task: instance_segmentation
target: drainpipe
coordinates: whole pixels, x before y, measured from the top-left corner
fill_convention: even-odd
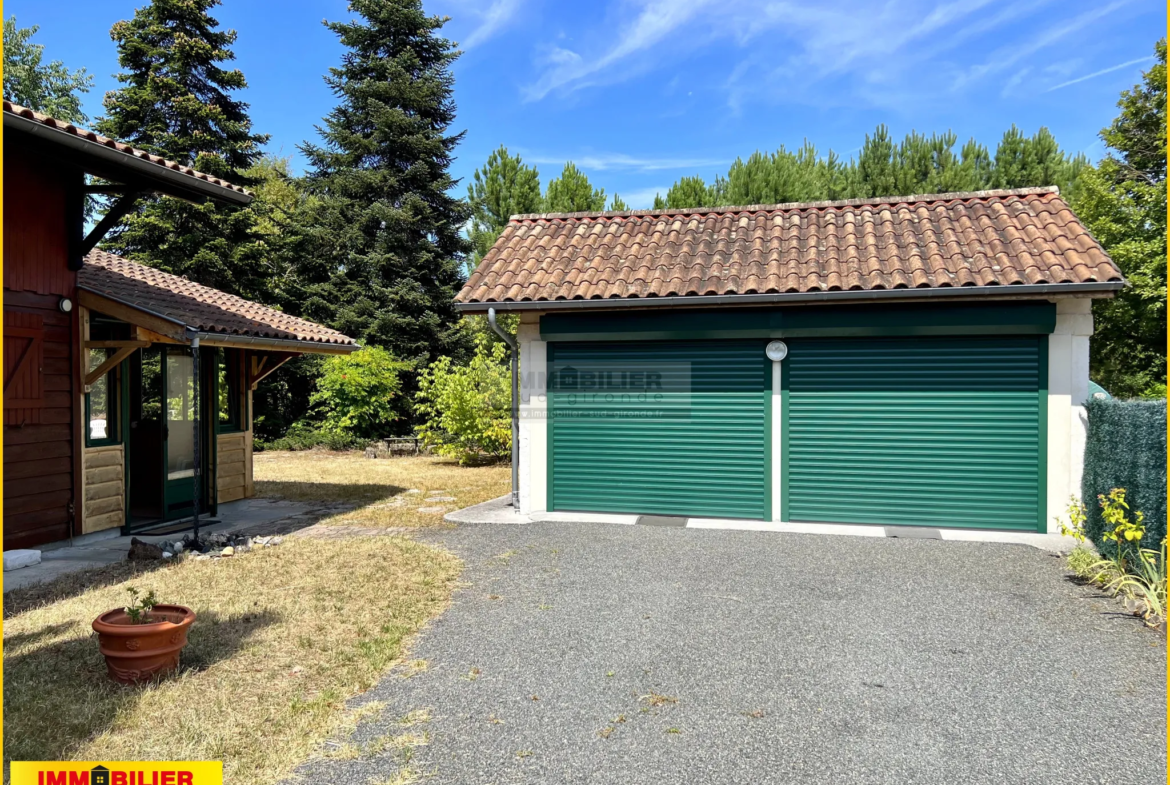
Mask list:
[[[201,473],[200,468],[201,457],[200,452],[200,391],[201,383],[199,357],[200,351],[200,337],[197,332],[191,339],[191,346],[193,365],[192,371],[193,379],[193,408],[194,412],[193,429],[194,445],[193,454],[194,460],[193,487],[193,535],[195,542],[199,542],[199,521]]]
[[[511,383],[511,419],[512,441],[511,455],[512,473],[512,486],[511,495],[513,508],[518,511],[519,505],[519,489],[518,456],[519,433],[518,408],[519,403],[518,360],[518,350],[516,341],[497,324],[495,307],[488,308],[488,321],[491,328],[510,347]]]

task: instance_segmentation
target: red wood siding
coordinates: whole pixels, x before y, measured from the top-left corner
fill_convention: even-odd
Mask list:
[[[5,157],[4,198],[4,321],[4,549],[31,547],[68,537],[75,484],[78,433],[75,429],[78,351],[73,317],[58,310],[61,296],[76,301],[76,273],[68,269],[67,194],[72,180],[81,174],[53,167],[42,159],[10,149]]]

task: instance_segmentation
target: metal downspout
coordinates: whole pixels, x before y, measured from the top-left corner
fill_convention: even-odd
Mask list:
[[[519,476],[518,467],[519,447],[519,415],[518,406],[519,402],[518,349],[516,341],[497,324],[495,307],[488,308],[488,321],[491,328],[510,348],[511,362],[511,424],[512,438],[511,453],[512,475],[512,489],[511,493],[513,510],[519,510]]]
[[[200,507],[200,488],[202,480],[201,464],[200,423],[201,408],[202,403],[200,393],[201,382],[199,356],[200,352],[200,334],[194,334],[191,340],[193,387],[192,393],[194,407],[193,433],[194,443],[193,455],[194,459],[193,490],[193,538],[198,544],[200,531],[199,519]]]

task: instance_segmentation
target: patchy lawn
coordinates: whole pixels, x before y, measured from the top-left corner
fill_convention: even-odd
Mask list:
[[[446,606],[462,563],[453,555],[403,537],[384,536],[334,541],[286,537],[284,544],[230,559],[173,563],[152,570],[126,563],[5,594],[4,653],[5,756],[7,760],[120,759],[224,760],[227,783],[277,783],[308,758],[322,754],[322,742],[354,721],[345,701],[370,687],[402,657],[409,637]],[[181,673],[145,687],[123,688],[109,681],[89,623],[104,610],[125,605],[127,585],[154,590],[162,601],[190,605],[199,615],[190,633]],[[337,463],[321,460],[323,482],[338,482]],[[307,467],[311,462],[293,459],[294,465]]]
[[[359,452],[337,453],[322,451],[264,452],[255,454],[254,469],[257,496],[303,501],[352,502],[361,506],[352,511],[326,519],[321,523],[376,527],[422,527],[440,525],[444,513],[507,494],[510,490],[511,467],[506,464],[475,467],[461,466],[451,460],[428,456],[369,459]]]

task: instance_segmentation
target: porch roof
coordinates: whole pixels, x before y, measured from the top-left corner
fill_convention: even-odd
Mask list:
[[[95,249],[87,255],[78,276],[79,298],[83,305],[125,320],[183,343],[189,343],[197,334],[204,345],[309,353],[348,353],[359,348],[353,339],[337,331],[222,291]]]

